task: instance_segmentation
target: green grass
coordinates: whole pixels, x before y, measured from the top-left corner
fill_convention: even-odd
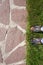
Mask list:
[[[26,0],[27,6],[26,4],[28,13],[27,20],[27,28],[26,32],[27,30],[26,37],[27,42],[26,40],[27,44],[27,52],[26,61],[26,65],[43,65],[43,45],[32,45],[31,41],[30,43],[30,38],[33,37],[38,38],[36,37],[40,38],[38,37],[42,38],[43,37],[43,33],[33,33],[30,31],[30,27],[34,25],[43,25],[43,0]]]

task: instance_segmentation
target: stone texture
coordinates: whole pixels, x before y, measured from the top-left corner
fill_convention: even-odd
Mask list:
[[[3,0],[0,0],[0,6],[2,2],[2,1]]]
[[[27,65],[25,63],[23,64],[18,64],[21,65]]]
[[[0,49],[0,65],[7,65],[11,63],[11,65],[12,65],[12,63],[15,63],[15,62],[17,63],[17,62],[21,61],[25,59],[25,56],[26,54],[25,53],[26,52],[26,47],[25,46],[20,47],[17,49],[13,53],[11,53],[11,55],[8,56],[6,59],[3,59],[2,53],[3,53],[3,55],[5,56],[8,52],[12,51],[14,47],[15,48],[17,45],[19,45],[19,43],[21,43],[22,41],[24,41],[25,38],[25,36],[21,30],[19,30],[16,26],[15,28],[10,28],[10,27],[6,30],[5,28],[3,28],[3,26],[2,27],[0,27],[0,43],[1,41],[5,41],[3,43],[2,42],[0,47],[2,48]],[[0,0],[0,23],[5,24],[5,25],[8,25],[10,21],[9,17],[10,18],[10,12],[11,12],[11,18],[13,22],[14,22],[24,29],[23,28],[26,29],[26,16],[27,16],[27,12],[26,12],[26,9],[23,8],[23,9],[15,8],[15,9],[10,10],[10,5],[9,2],[11,2],[11,6],[12,6],[12,0]],[[13,4],[15,4],[16,6],[19,6],[22,7],[23,6],[25,7],[26,6],[26,0],[13,0],[14,2]],[[19,64],[19,65],[26,65],[25,63]],[[7,33],[7,39],[5,40],[5,37]],[[4,55],[5,52],[7,53]],[[4,51],[6,51],[4,52]],[[11,25],[11,24],[10,24]],[[4,43],[5,42],[5,43]],[[4,62],[5,61],[5,62]],[[2,64],[1,63],[2,63]]]
[[[21,47],[20,47],[9,56],[9,57],[4,61],[8,64],[21,61],[21,60],[25,59],[25,46]]]
[[[10,51],[21,42],[25,39],[25,35],[16,27],[14,28],[12,28],[8,30],[7,40],[6,41],[6,52],[9,52]]]
[[[27,13],[26,10],[22,9],[13,9],[11,13],[12,17],[12,20],[23,28],[25,29],[26,27],[26,17]]]
[[[10,11],[9,0],[3,0],[1,1],[0,2],[0,23],[2,23],[6,25],[9,23],[9,17]]]
[[[0,28],[0,41],[3,41],[5,39],[6,33],[6,29],[4,28]]]
[[[4,62],[3,61],[1,50],[0,48],[0,63]]]
[[[26,0],[14,0],[14,4],[20,6],[26,6]]]

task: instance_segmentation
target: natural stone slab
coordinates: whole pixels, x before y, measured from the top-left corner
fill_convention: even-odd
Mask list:
[[[20,6],[26,6],[26,0],[13,0],[15,5]]]
[[[0,50],[0,63],[3,63],[2,53],[1,52],[1,48]]]
[[[4,0],[0,1],[0,23],[2,23],[6,25],[10,24],[9,23],[9,17],[10,11],[9,0],[5,0],[3,1]]]
[[[26,20],[27,14],[26,10],[22,9],[14,9],[11,11],[12,19],[13,21],[23,28],[26,29]]]
[[[26,50],[25,46],[21,47],[20,47],[9,56],[9,57],[4,61],[8,64],[21,61],[21,60],[25,59],[25,54]]]
[[[6,33],[6,29],[4,28],[0,28],[0,41],[3,41],[5,39]]]
[[[24,42],[25,36],[16,26],[15,28],[11,28],[8,30],[6,43],[6,52],[9,52],[10,51],[20,43],[21,43],[23,40]]]

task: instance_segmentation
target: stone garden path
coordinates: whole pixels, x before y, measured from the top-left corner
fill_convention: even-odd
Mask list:
[[[26,60],[25,58],[26,54],[26,45],[25,40],[26,26],[26,14],[27,16],[26,7],[26,0],[0,0],[0,65],[26,65],[25,59]]]

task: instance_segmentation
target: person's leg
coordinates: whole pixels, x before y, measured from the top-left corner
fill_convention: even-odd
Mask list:
[[[41,31],[40,26],[33,26],[29,29],[34,32],[38,32]]]
[[[39,38],[33,38],[32,40],[31,38],[31,43],[34,44],[41,44],[40,40],[41,42],[41,39]]]
[[[32,44],[43,44],[43,38],[32,38],[31,41]]]
[[[43,32],[43,26],[32,26],[30,29],[31,31],[36,32]]]

